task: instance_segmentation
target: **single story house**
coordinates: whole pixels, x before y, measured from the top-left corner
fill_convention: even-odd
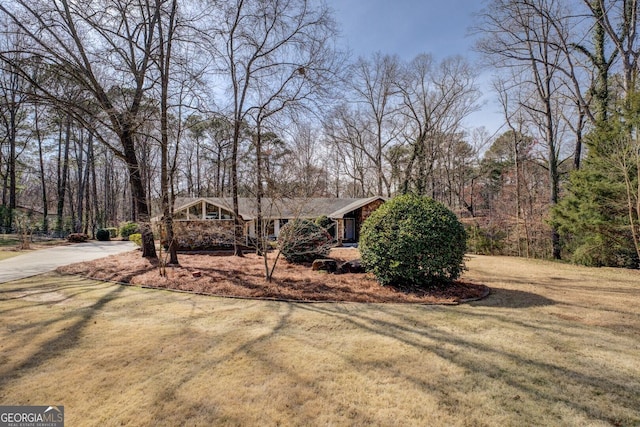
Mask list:
[[[262,215],[266,234],[272,239],[276,239],[282,226],[288,222],[297,219],[313,220],[326,215],[334,224],[328,230],[339,244],[358,242],[362,223],[386,200],[382,196],[366,198],[307,198],[273,199],[266,198],[262,200]],[[225,248],[233,246],[233,204],[231,198],[199,197],[201,198],[176,198],[174,210],[174,234],[180,249],[204,249]],[[257,217],[256,198],[239,198],[239,216],[244,225],[244,244],[248,244],[256,235]],[[161,217],[157,217],[152,220],[158,225]]]

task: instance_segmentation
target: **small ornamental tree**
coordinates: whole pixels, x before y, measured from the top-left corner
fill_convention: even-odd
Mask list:
[[[283,257],[289,262],[296,263],[312,262],[316,259],[322,258],[327,256],[332,245],[332,238],[328,232],[318,225],[311,221],[297,219],[286,224],[282,227],[278,236],[278,246]]]
[[[363,224],[359,245],[363,263],[367,270],[373,273],[382,285],[394,285],[407,288],[425,288],[437,285],[447,284],[458,278],[464,269],[464,257],[466,250],[466,231],[455,215],[442,204],[430,198],[412,195],[403,195],[388,201],[375,211]]]

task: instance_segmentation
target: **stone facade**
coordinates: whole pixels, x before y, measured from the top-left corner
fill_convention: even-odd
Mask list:
[[[343,242],[353,242],[354,240],[343,240],[345,233],[345,219],[353,218],[355,221],[355,242],[359,241],[360,229],[365,220],[377,209],[385,202],[382,200],[376,200],[360,208],[355,210],[349,215],[342,219],[336,220],[338,241],[341,243]]]
[[[185,220],[183,221],[174,221],[174,235],[177,242],[178,250],[203,250],[226,249],[233,248],[234,234],[234,220]],[[163,234],[161,243],[166,245],[166,238]]]
[[[229,249],[233,247],[234,239],[234,228],[233,213],[225,206],[230,206],[230,201],[224,198],[199,198],[184,200],[174,212],[174,234],[179,250],[208,250]],[[281,224],[296,218],[304,218],[312,220],[324,215],[335,220],[335,237],[338,242],[358,243],[361,224],[385,201],[380,196],[364,199],[351,198],[343,199],[322,198],[285,202],[279,201],[278,217],[273,218],[273,228],[267,232],[271,238],[277,237]],[[239,217],[245,220],[243,241],[238,243],[245,245],[255,238],[255,214],[252,209],[253,199],[240,199]],[[161,235],[161,242],[166,246],[166,238],[161,231],[161,217],[154,219],[154,231]],[[293,209],[297,202],[306,209],[303,213]]]
[[[362,207],[359,211],[357,217],[358,222],[360,227],[368,217],[385,202],[381,200],[376,200]]]

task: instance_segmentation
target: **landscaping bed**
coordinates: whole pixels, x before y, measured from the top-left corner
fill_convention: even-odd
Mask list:
[[[371,274],[330,274],[313,270],[307,265],[292,264],[283,259],[279,259],[272,282],[266,282],[264,259],[252,253],[243,257],[215,254],[179,254],[179,267],[167,267],[167,277],[161,277],[157,262],[142,258],[138,250],[93,261],[75,264],[59,268],[60,273],[77,274],[92,278],[149,287],[184,291],[218,296],[303,301],[330,301],[380,303],[456,304],[471,300],[476,300],[488,295],[489,289],[484,285],[460,281],[446,287],[408,291],[389,286],[381,286]],[[331,251],[330,257],[341,263],[359,257],[359,252],[354,249],[337,248]],[[274,254],[270,254],[269,265],[273,262]]]

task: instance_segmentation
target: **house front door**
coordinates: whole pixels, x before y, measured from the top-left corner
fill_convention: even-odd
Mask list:
[[[356,222],[355,218],[345,218],[344,221],[344,241],[355,241],[356,239]]]

